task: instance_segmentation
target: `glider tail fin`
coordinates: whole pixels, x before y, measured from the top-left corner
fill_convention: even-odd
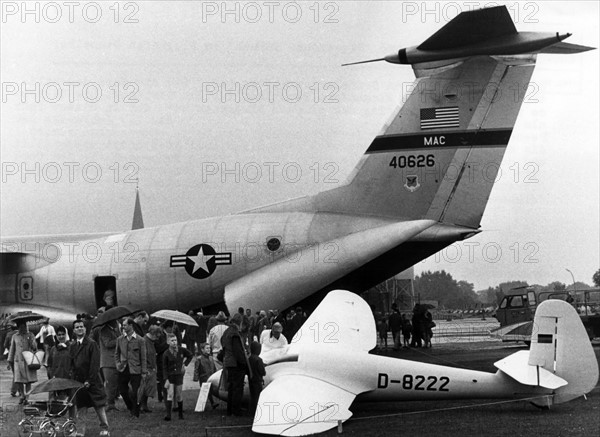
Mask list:
[[[553,390],[550,396],[541,398],[533,403],[539,406],[547,406],[566,402],[590,392],[596,385],[599,375],[597,359],[582,322],[575,309],[569,304],[561,300],[548,300],[541,303],[537,309],[533,324],[530,351],[520,351],[496,363],[496,367],[523,385],[537,386]]]
[[[532,334],[532,341],[529,359],[529,365],[542,367],[567,381],[566,385],[557,389],[553,398],[553,404],[566,402],[590,392],[596,385],[599,375],[598,363],[587,333],[579,315],[571,305],[561,300],[546,300],[536,310]]]

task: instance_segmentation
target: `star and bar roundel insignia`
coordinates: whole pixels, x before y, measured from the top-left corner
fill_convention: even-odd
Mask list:
[[[170,267],[184,267],[187,273],[192,277],[196,279],[204,279],[212,275],[218,265],[232,265],[232,252],[227,252],[217,253],[213,247],[207,244],[198,244],[189,249],[185,255],[172,255],[170,259]]]

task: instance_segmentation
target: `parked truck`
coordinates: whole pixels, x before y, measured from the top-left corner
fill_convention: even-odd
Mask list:
[[[495,315],[501,326],[491,332],[492,338],[498,338],[504,341],[522,341],[529,345],[531,341],[531,335],[534,328],[533,321],[536,308],[543,301],[549,299],[558,299],[566,301],[575,307],[581,318],[590,339],[600,336],[600,289],[547,291],[540,291],[532,287],[518,287],[508,291],[500,303]]]

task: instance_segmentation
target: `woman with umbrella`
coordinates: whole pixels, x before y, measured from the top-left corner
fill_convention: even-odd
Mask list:
[[[14,371],[14,382],[20,387],[21,399],[19,403],[22,404],[26,401],[32,382],[37,382],[37,370],[33,370],[29,368],[23,356],[23,351],[29,351],[33,353],[37,352],[37,346],[35,336],[29,331],[26,323],[28,319],[25,317],[15,317],[11,320],[17,324],[17,333],[12,336],[8,358],[8,368]]]

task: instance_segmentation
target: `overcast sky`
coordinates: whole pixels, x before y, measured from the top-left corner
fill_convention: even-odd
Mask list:
[[[230,213],[330,188],[345,179],[396,106],[414,78],[411,67],[383,63],[341,68],[341,63],[381,57],[410,45],[418,45],[459,12],[487,2],[231,2],[224,9],[222,2],[153,2],[83,2],[71,7],[62,3],[31,2],[25,12],[21,2],[3,2],[1,30],[1,236],[129,230],[135,195],[135,181],[138,177],[146,227]],[[571,283],[570,268],[576,280],[591,283],[591,275],[600,267],[598,50],[576,55],[541,55],[501,168],[502,174],[493,191],[482,224],[483,233],[416,265],[416,271],[445,269],[456,278],[473,282],[478,290],[510,279],[545,284],[555,280]],[[551,2],[499,2],[507,5],[519,30],[574,33],[568,42],[599,47],[598,2]]]

